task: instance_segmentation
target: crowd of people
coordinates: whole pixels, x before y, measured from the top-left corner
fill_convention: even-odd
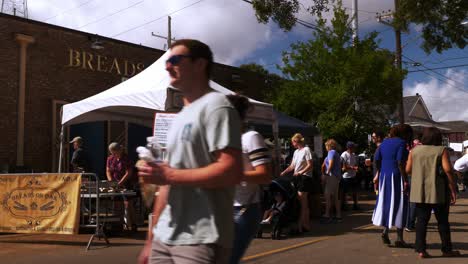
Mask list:
[[[426,248],[427,224],[433,211],[437,219],[441,238],[443,255],[448,257],[460,255],[452,247],[448,218],[450,206],[456,203],[456,187],[448,152],[443,146],[440,131],[435,128],[426,128],[418,141],[413,141],[413,132],[410,126],[403,124],[392,127],[387,135],[379,131],[372,133],[372,141],[376,148],[375,153],[361,164],[356,154],[357,144],[349,140],[345,145],[345,150],[340,154],[338,141],[329,138],[325,143],[327,154],[321,162],[306,143],[306,139],[299,132],[291,137],[290,143],[295,150],[289,163],[280,174],[278,179],[273,179],[272,166],[273,160],[263,138],[257,131],[246,131],[245,122],[250,106],[248,99],[238,95],[226,96],[213,91],[209,86],[210,70],[213,63],[213,56],[209,46],[196,40],[182,39],[172,44],[166,66],[172,85],[183,93],[185,106],[173,122],[169,131],[165,163],[139,162],[138,175],[144,184],[155,184],[159,186],[159,193],[154,204],[149,235],[139,258],[139,263],[239,263],[250,243],[263,225],[289,223],[296,234],[307,232],[313,228],[310,221],[311,210],[318,210],[310,202],[312,197],[323,192],[325,203],[321,224],[343,222],[342,210],[351,209],[346,200],[350,196],[353,210],[359,210],[359,187],[369,188],[374,184],[376,199],[372,220],[373,225],[384,227],[381,236],[383,244],[391,244],[389,230],[395,227],[397,231],[395,247],[410,247],[403,239],[403,229],[416,230],[415,250],[421,258],[429,257]],[[129,163],[119,144],[113,143],[108,147],[111,154],[107,161],[107,178],[123,186],[128,185]],[[262,197],[264,185],[271,186],[270,193],[271,203],[265,208]],[[460,171],[468,170],[467,154],[455,167]],[[72,140],[78,150],[82,141],[80,138]],[[80,167],[79,159],[74,155],[74,167]],[[281,233],[274,232],[272,238],[281,238]],[[296,210],[298,217],[288,217]]]

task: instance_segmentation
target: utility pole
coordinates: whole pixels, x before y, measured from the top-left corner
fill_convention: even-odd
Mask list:
[[[14,15],[14,16],[18,15],[27,19],[28,15],[27,0],[2,0],[0,10],[1,13],[10,14]]]
[[[393,27],[395,32],[395,65],[401,72],[402,68],[402,55],[401,34],[401,30],[395,25],[389,22],[384,19],[394,18],[394,15],[390,11],[387,13],[377,14],[377,20],[381,23]],[[397,106],[398,117],[401,124],[405,123],[404,117],[403,98],[403,79],[399,84],[399,92],[397,96],[399,97],[399,102]],[[399,9],[399,0],[394,0],[395,9],[393,13],[396,13]]]
[[[177,39],[173,38],[172,39],[171,26],[171,18],[172,17],[168,16],[168,33],[167,37],[155,34],[152,31],[152,36],[162,38],[167,40],[167,48],[168,50],[171,46],[172,41],[174,41]]]
[[[353,0],[352,8],[353,16],[353,21],[352,25],[353,33],[353,43],[356,44],[358,40],[358,0]]]

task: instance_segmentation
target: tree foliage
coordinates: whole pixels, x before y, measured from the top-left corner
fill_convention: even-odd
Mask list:
[[[292,45],[291,51],[283,54],[284,66],[280,68],[289,81],[284,82],[272,95],[271,100],[280,110],[308,122],[316,123],[325,137],[334,137],[342,142],[349,139],[365,142],[368,134],[374,129],[386,126],[391,115],[396,108],[399,92],[398,85],[402,80],[405,74],[393,66],[393,58],[392,53],[386,50],[379,50],[376,40],[377,33],[372,33],[353,44],[349,17],[339,4],[334,10],[334,17],[331,21],[331,26],[327,26],[325,19],[320,17],[317,21],[319,31],[314,31],[314,38],[306,42],[301,42]]]
[[[239,66],[239,68],[259,74],[263,76],[265,83],[266,90],[262,91],[263,95],[266,97],[271,97],[273,91],[279,87],[283,80],[279,75],[272,73],[265,69],[262,65],[254,63],[250,63],[246,64],[243,64]]]
[[[463,49],[467,43],[468,33],[468,26],[462,24],[466,19],[468,12],[468,0],[399,0],[398,14],[395,14],[394,26],[404,30],[409,29],[408,24],[413,23],[422,26],[422,34],[424,41],[422,45],[423,49],[428,53],[434,49],[439,53],[454,46]],[[258,21],[262,23],[267,23],[270,18],[278,24],[284,30],[289,31],[297,22],[296,16],[299,11],[300,0],[253,0],[252,2]],[[329,10],[331,4],[336,4],[340,0],[309,0],[310,5],[306,6],[307,11],[313,15],[319,15]]]
[[[239,68],[253,72],[263,75],[265,75],[265,76],[269,74],[269,71],[265,69],[262,65],[254,63],[249,63],[247,64],[243,64],[239,66]]]
[[[396,16],[396,25],[407,31],[409,23],[414,23],[422,26],[422,34],[424,41],[422,48],[428,53],[434,49],[440,53],[443,51],[456,46],[462,49],[465,47],[468,37],[468,26],[462,24],[466,19],[468,12],[468,1],[464,0],[400,0],[400,7]]]

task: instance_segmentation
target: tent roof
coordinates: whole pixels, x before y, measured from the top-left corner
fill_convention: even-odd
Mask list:
[[[168,98],[170,87],[170,79],[165,69],[165,62],[169,56],[169,52],[167,52],[146,69],[133,77],[111,88],[100,93],[77,102],[64,105],[62,112],[62,125],[103,120],[126,120],[131,122],[148,126],[152,126],[154,117],[154,113],[159,111],[164,112],[167,110],[167,106],[173,98]],[[254,111],[250,112],[248,119],[271,124],[275,118],[273,111],[273,105],[255,100],[249,98],[250,102],[254,105]],[[210,86],[215,90],[224,94],[233,94],[233,92],[210,80]]]
[[[296,118],[289,116],[284,113],[274,110],[274,115],[278,123],[279,133],[279,137],[290,137],[296,133],[300,133],[306,136],[311,136],[318,133],[316,128],[311,125],[300,120]],[[273,131],[270,131],[270,127],[265,125],[257,124],[253,121],[255,130],[261,131],[262,134],[267,135],[271,135]]]

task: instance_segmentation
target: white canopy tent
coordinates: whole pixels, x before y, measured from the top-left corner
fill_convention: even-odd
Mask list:
[[[59,171],[60,173],[62,168],[63,146],[64,141],[63,136],[64,126],[68,125],[95,121],[118,120],[131,122],[149,127],[153,127],[154,115],[157,112],[172,112],[180,108],[181,96],[180,92],[169,86],[170,79],[168,74],[165,69],[165,63],[169,56],[169,52],[166,53],[146,69],[135,76],[105,91],[77,102],[64,105],[62,109],[62,126],[60,138]],[[278,126],[274,113],[272,105],[251,99],[248,100],[254,105],[254,109],[248,113],[248,120],[255,122],[267,124],[271,124],[276,140],[277,138]],[[233,94],[233,92],[210,80],[210,86],[215,90],[224,94]]]

